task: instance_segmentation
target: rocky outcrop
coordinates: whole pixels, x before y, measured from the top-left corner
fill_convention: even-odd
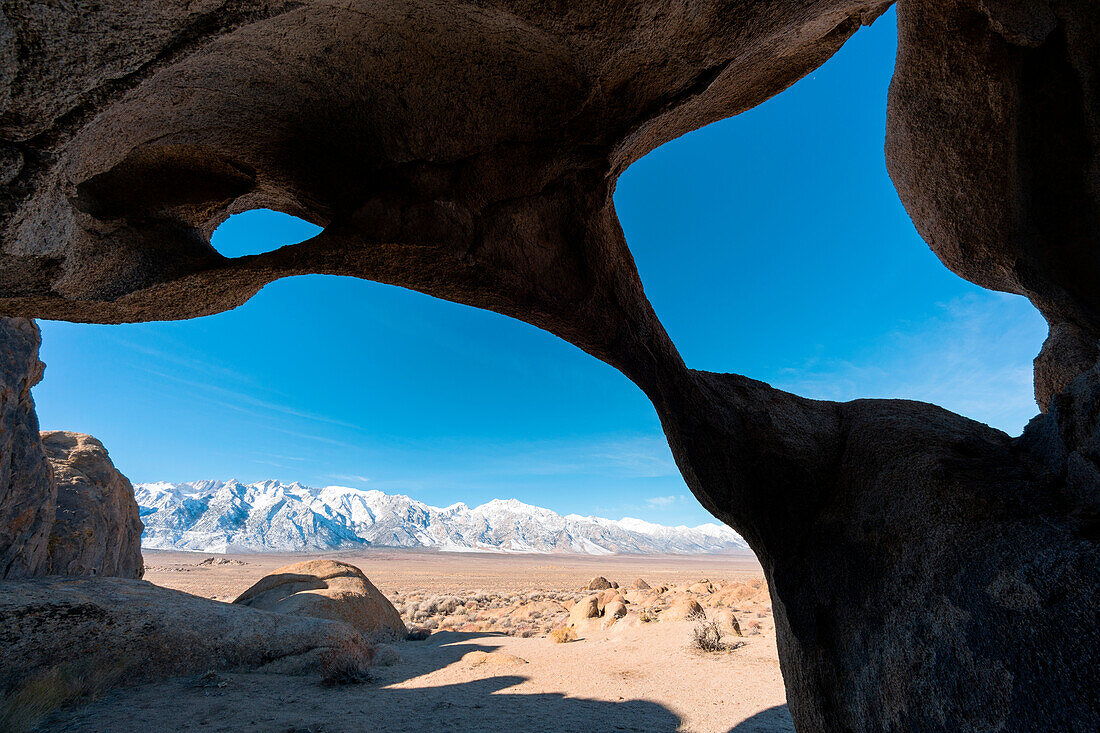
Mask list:
[[[697,2],[688,13],[658,0],[624,4],[352,2],[343,5],[252,2],[192,5],[77,1],[63,23],[53,10],[19,1],[3,12],[7,94],[0,97],[0,314],[102,322],[194,317],[233,308],[277,278],[314,272],[368,278],[513,316],[550,331],[624,372],[654,403],[679,467],[696,498],[751,543],[768,576],[791,715],[806,730],[931,729],[1100,729],[1092,671],[1100,666],[1096,451],[1096,359],[1100,322],[1100,205],[1095,173],[1100,167],[1100,4],[1083,0],[900,0],[897,66],[888,104],[887,164],[898,193],[923,237],[949,268],[983,286],[1027,295],[1052,326],[1036,365],[1036,396],[1046,413],[1019,440],[931,405],[895,400],[811,402],[742,376],[688,370],[646,298],[612,205],[616,179],[630,163],[667,140],[760,103],[820,64],[890,3],[873,0]],[[210,232],[230,213],[260,206],[279,209],[324,226],[317,238],[264,254],[227,260],[209,246]]]
[[[346,563],[328,560],[310,560],[282,567],[258,581],[235,600],[234,604],[281,613],[316,617],[344,622],[376,641],[405,640],[408,632],[396,608],[367,578],[359,569]]]
[[[43,574],[48,564],[47,551],[49,534],[54,518],[57,489],[40,438],[31,389],[41,379],[44,366],[38,357],[40,338],[38,327],[31,320],[20,318],[0,318],[0,579],[25,577]]]
[[[587,622],[592,619],[598,619],[601,614],[599,606],[599,598],[596,596],[591,596],[576,603],[569,611],[567,626],[572,627],[584,627]]]
[[[309,617],[279,614],[207,600],[135,579],[48,577],[0,582],[0,695],[53,669],[73,677],[85,675],[111,680],[100,688],[148,681],[162,677],[219,669],[259,669],[290,674],[316,671],[325,660],[364,646],[362,636],[346,624]]]
[[[57,486],[56,515],[50,531],[46,575],[102,575],[139,579],[143,573],[141,546],[142,525],[131,484],[114,466],[102,444],[92,436],[64,431],[50,431],[41,433],[43,445],[53,470]]]
[[[601,591],[618,587],[618,583],[613,583],[604,577],[600,576],[596,576],[585,586],[584,590],[597,591]]]

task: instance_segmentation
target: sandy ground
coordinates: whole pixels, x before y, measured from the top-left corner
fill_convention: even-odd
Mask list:
[[[772,627],[767,622],[758,633],[734,640],[738,647],[708,654],[691,648],[692,622],[663,621],[650,623],[622,623],[581,633],[579,640],[559,645],[546,636],[524,638],[495,633],[438,631],[425,641],[397,643],[397,661],[373,668],[369,682],[326,688],[315,678],[254,674],[219,674],[213,679],[189,677],[118,690],[88,706],[56,716],[44,729],[59,731],[288,731],[326,733],[349,731],[566,731],[597,730],[727,732],[793,731],[784,695]],[[761,577],[753,557],[593,557],[460,554],[377,550],[364,553],[329,555],[360,566],[384,593],[468,593],[473,589],[517,594],[537,590],[576,590],[597,573],[627,585],[634,578],[681,587],[706,576],[715,583]],[[207,554],[146,552],[147,579],[158,584],[222,600],[231,599],[269,571],[302,556],[240,555],[225,558],[246,564],[197,565]]]

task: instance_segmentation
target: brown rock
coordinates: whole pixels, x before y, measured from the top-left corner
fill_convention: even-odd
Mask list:
[[[613,585],[611,581],[601,576],[597,576],[591,580],[583,590],[606,590],[617,586]]]
[[[660,613],[659,619],[662,621],[681,621],[690,620],[704,614],[704,610],[700,604],[695,600],[691,598],[684,598],[677,601]]]
[[[727,632],[739,637],[743,636],[739,622],[733,612],[728,609],[721,609],[716,612],[715,619],[722,631]]]
[[[601,616],[597,596],[590,596],[587,599],[580,601],[570,609],[567,625],[571,627],[575,626],[579,626],[590,619],[595,619]]]
[[[142,529],[132,485],[113,465],[103,445],[92,436],[64,431],[51,431],[41,433],[43,445],[53,469],[57,487],[57,509],[49,540],[48,575],[102,575],[140,579],[144,571],[140,545]]]
[[[40,438],[31,389],[42,377],[44,366],[38,358],[40,335],[35,322],[21,318],[0,318],[0,579],[25,577],[44,574],[48,561],[47,544],[56,509],[57,489]]]
[[[632,583],[632,588],[636,590],[647,590],[651,589],[651,585],[641,578],[636,578]]]
[[[94,675],[97,681],[110,681],[113,674],[122,684],[215,669],[261,669],[292,674],[316,670],[326,655],[361,644],[361,635],[346,624],[310,617],[279,614],[204,599],[137,580],[105,577],[89,578],[51,576],[0,583],[0,680],[15,686],[39,673],[58,668],[65,676]]]
[[[392,604],[367,578],[358,568],[342,562],[327,560],[310,560],[282,567],[257,582],[232,603],[264,610],[323,618],[345,622],[375,641],[405,640],[408,632],[399,614]]]
[[[620,599],[616,599],[605,606],[603,613],[603,617],[611,619],[617,619],[626,616],[628,611],[626,603]]]

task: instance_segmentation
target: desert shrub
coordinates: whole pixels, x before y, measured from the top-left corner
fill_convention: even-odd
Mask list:
[[[359,684],[370,681],[369,670],[374,658],[374,647],[359,635],[345,639],[325,652],[320,659],[321,684],[325,686],[339,686],[353,684]]]
[[[576,640],[577,635],[574,629],[562,626],[554,629],[550,632],[550,638],[556,643],[565,643]]]
[[[694,647],[704,652],[716,652],[725,650],[726,646],[722,641],[721,632],[716,622],[707,620],[705,616],[701,617],[696,616],[696,621],[692,631],[692,642]]]
[[[639,613],[639,618],[642,623],[648,623],[656,621],[657,617],[655,613],[648,608],[642,608]]]
[[[92,698],[117,685],[127,672],[139,667],[143,660],[134,660],[128,663],[98,658],[87,658],[65,663],[37,672],[0,697],[0,732],[21,733],[35,729],[47,715],[60,708],[82,699]]]

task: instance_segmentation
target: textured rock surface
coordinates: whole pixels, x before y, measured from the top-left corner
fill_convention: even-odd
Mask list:
[[[0,318],[0,579],[32,576],[44,573],[47,563],[47,543],[56,505],[56,486],[39,437],[38,424],[30,389],[42,378],[43,365],[38,358],[40,339],[38,328],[32,321],[20,318]]]
[[[281,613],[310,616],[345,622],[374,640],[382,641],[403,640],[409,634],[399,613],[389,600],[376,588],[358,568],[343,562],[327,560],[310,560],[282,567],[258,581],[235,600],[234,604]]]
[[[1047,413],[1018,440],[930,405],[893,400],[810,402],[746,378],[687,370],[645,297],[611,203],[616,177],[634,160],[672,137],[758,104],[818,65],[889,3],[851,0],[739,0],[678,5],[654,0],[563,5],[524,0],[480,5],[414,2],[93,3],[79,0],[62,10],[22,1],[4,5],[0,167],[0,314],[108,322],[191,317],[232,308],[276,278],[311,272],[359,276],[502,312],[549,330],[621,370],[653,400],[685,480],[706,507],[748,539],[768,573],[792,717],[804,729],[1097,729],[1100,705],[1087,674],[1099,666],[1097,523],[1097,338],[1100,333],[1098,206],[1100,4],[1086,0],[901,0],[897,67],[889,98],[887,160],[892,179],[918,230],[947,266],[982,286],[1025,294],[1051,323],[1051,335],[1036,361],[1036,397]],[[231,212],[265,205],[323,225],[316,238],[265,254],[228,260],[209,247],[210,231]]]
[[[1100,290],[1094,286],[1100,273],[1100,91],[1100,5],[1084,0],[1063,2],[994,0],[905,0],[898,4],[899,48],[889,99],[886,154],[889,173],[920,234],[949,268],[981,286],[1026,295],[1050,322],[1052,331],[1036,370],[1036,396],[1042,407],[1096,360],[1100,326]]]
[[[46,575],[100,575],[140,579],[143,573],[141,546],[142,525],[131,484],[114,466],[102,444],[92,436],[64,431],[48,431],[41,434],[43,445],[52,467],[57,486],[57,508],[49,539]]]
[[[166,676],[218,669],[259,668],[287,673],[313,671],[325,655],[363,643],[360,635],[345,624],[314,618],[276,614],[195,597],[138,580],[115,578],[50,577],[0,582],[0,692],[10,684],[33,678],[35,673],[70,664],[81,664],[84,672],[107,676],[123,670],[123,680],[142,682]]]

